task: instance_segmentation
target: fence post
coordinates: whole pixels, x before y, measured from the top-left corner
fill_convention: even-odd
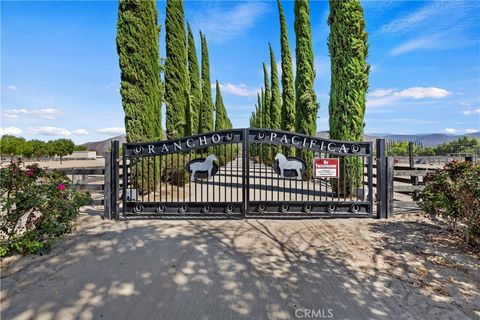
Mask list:
[[[387,165],[386,173],[387,181],[386,179],[387,189],[387,205],[386,218],[390,217],[394,215],[394,157],[387,157],[386,165]]]
[[[119,141],[113,140],[111,143],[111,165],[112,169],[111,182],[111,190],[112,218],[118,220],[119,218],[118,204],[119,196],[118,192],[119,190]]]
[[[413,151],[414,147],[413,142],[410,141],[408,144],[409,163],[409,166],[412,170],[414,167],[414,153]]]
[[[112,173],[111,160],[111,153],[110,151],[105,153],[105,163],[104,184],[104,218],[108,219],[112,219],[111,212],[112,214],[111,201],[111,177]]]
[[[377,219],[387,218],[387,179],[386,164],[385,143],[385,139],[377,139],[376,142],[377,164],[376,173],[376,191],[377,213]]]

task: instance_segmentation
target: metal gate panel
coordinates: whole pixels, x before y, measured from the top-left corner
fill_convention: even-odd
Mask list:
[[[239,215],[244,215],[244,202],[243,195],[244,185],[243,153],[244,129],[221,131],[187,137],[182,139],[163,141],[151,143],[124,143],[123,148],[123,162],[128,164],[131,172],[131,180],[123,186],[123,216],[169,214],[202,214],[214,215],[218,214]]]
[[[122,151],[122,167],[126,174],[122,176],[122,198],[124,216],[153,215],[194,215],[263,216],[279,217],[300,216],[347,216],[364,217],[373,215],[373,147],[371,142],[350,142],[316,138],[290,132],[266,129],[233,129],[197,135],[180,139],[145,143],[124,143]],[[342,176],[337,179],[314,179],[310,169],[312,157],[340,158]],[[286,172],[291,174],[290,169],[280,169],[280,161],[284,164],[293,161],[303,163],[301,177],[281,175]],[[353,185],[347,180],[356,176],[354,192],[344,192]]]

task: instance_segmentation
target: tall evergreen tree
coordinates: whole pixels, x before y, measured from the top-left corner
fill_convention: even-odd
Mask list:
[[[201,76],[202,98],[199,116],[199,128],[198,132],[203,133],[213,131],[214,126],[213,107],[210,78],[209,57],[208,50],[206,38],[200,31],[201,45],[201,54],[202,58],[201,65]]]
[[[159,50],[159,37],[158,14],[155,1],[131,0],[120,0],[119,5],[116,42],[121,72],[121,86],[120,90],[125,117],[126,138],[128,142],[141,142],[161,140],[162,136],[161,117],[161,108],[163,92],[160,75],[161,69]]]
[[[262,88],[262,93],[257,93],[257,101],[258,109],[256,113],[257,115],[257,128],[263,128],[263,105],[261,95],[263,95],[263,90]]]
[[[329,115],[330,135],[332,139],[356,141],[361,141],[363,137],[365,107],[368,84],[369,66],[366,61],[368,50],[367,40],[368,36],[365,30],[365,22],[361,5],[359,0],[330,1],[330,14],[328,20],[330,31],[328,44],[331,60],[331,85],[329,105]]]
[[[313,87],[315,75],[314,66],[314,58],[312,46],[312,41],[310,21],[309,0],[294,0],[294,6],[295,22],[294,24],[296,36],[296,65],[297,69],[295,82],[296,90],[296,112],[297,120],[296,127],[298,132],[313,136],[316,134],[316,121],[318,106],[315,93]]]
[[[318,105],[313,87],[315,75],[310,20],[309,0],[294,0],[294,10],[295,20],[294,24],[296,37],[296,65],[297,69],[295,82],[296,92],[296,131],[305,134],[312,136],[316,136],[316,121],[318,109]],[[306,174],[309,178],[312,174],[313,158],[313,152],[303,152],[303,158],[307,166]]]
[[[269,109],[270,115],[270,127],[273,129],[281,129],[281,101],[279,85],[278,77],[277,66],[274,53],[270,44],[269,43],[270,59],[271,81],[271,92],[270,111]]]
[[[200,78],[200,73],[195,44],[193,34],[189,24],[187,22],[188,38],[188,66],[190,86],[189,85],[190,99],[190,105],[192,129],[192,134],[198,133],[199,115],[202,96]]]
[[[228,129],[228,119],[226,111],[221,93],[219,84],[217,79],[216,84],[216,90],[215,111],[215,131],[219,130]]]
[[[289,44],[287,24],[283,9],[280,0],[277,1],[280,19],[281,43],[281,55],[282,77],[281,81],[282,83],[282,92],[281,129],[287,131],[295,131],[295,94],[293,70],[292,65],[292,61]]]
[[[168,139],[176,138],[184,136],[187,123],[185,114],[188,103],[187,101],[189,94],[188,88],[187,57],[187,50],[186,35],[184,23],[184,4],[183,0],[167,0],[166,5],[166,52],[165,75],[165,90],[166,112],[166,128]]]
[[[271,97],[270,84],[267,68],[265,63],[263,63],[264,81],[264,89],[265,87],[263,94],[263,108],[264,128],[271,128],[270,119],[270,101]]]
[[[331,60],[331,85],[329,105],[329,114],[330,138],[340,140],[361,141],[363,137],[364,119],[366,99],[366,94],[368,87],[369,66],[366,61],[368,50],[368,36],[365,30],[365,22],[362,8],[359,0],[350,0],[338,1],[330,0],[330,14],[328,20],[330,31],[328,43]],[[341,171],[342,177],[345,173],[347,177],[339,179],[340,185],[345,180],[347,185],[341,185],[339,189],[346,194],[353,194],[355,187],[361,187],[362,164],[355,156],[348,159],[341,159],[347,163],[341,165],[347,168]]]

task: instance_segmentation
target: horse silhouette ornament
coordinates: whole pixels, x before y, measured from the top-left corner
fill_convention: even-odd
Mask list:
[[[191,177],[191,181],[195,181],[195,179],[203,179],[207,178],[209,179],[213,176],[218,172],[218,166],[215,162],[217,159],[215,155],[211,154],[204,159],[195,159],[187,163],[186,170],[190,173]]]
[[[306,166],[303,160],[293,157],[287,157],[282,154],[278,153],[275,157],[276,164],[274,168],[275,172],[282,178],[291,178],[289,177],[301,178]]]

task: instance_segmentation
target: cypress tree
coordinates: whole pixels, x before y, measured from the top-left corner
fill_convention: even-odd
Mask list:
[[[269,43],[270,56],[270,60],[271,66],[270,64],[271,74],[271,92],[270,111],[269,109],[270,115],[270,127],[273,129],[281,129],[281,102],[279,84],[278,79],[277,66],[274,53],[270,44]]]
[[[159,50],[159,37],[158,14],[155,1],[129,0],[120,0],[119,5],[116,42],[121,72],[121,86],[120,90],[125,117],[126,138],[128,142],[141,142],[161,140],[162,136],[161,117],[161,107],[163,91],[160,75],[161,69]]]
[[[201,76],[202,98],[199,116],[199,128],[198,132],[203,133],[213,131],[214,126],[213,111],[213,106],[211,90],[210,74],[209,61],[208,49],[206,39],[204,35],[200,31],[201,45],[201,53],[202,57],[201,66]]]
[[[218,80],[216,82],[216,90],[215,111],[215,131],[219,130],[228,129],[228,120],[225,107],[223,101]]]
[[[282,92],[281,129],[287,131],[295,131],[295,98],[294,79],[292,65],[292,60],[289,45],[287,23],[280,0],[277,1],[280,19],[281,39],[281,47],[282,85]]]
[[[294,10],[295,20],[294,24],[296,37],[296,65],[297,69],[295,82],[296,92],[296,128],[297,132],[312,136],[316,136],[316,122],[318,106],[313,86],[315,74],[314,69],[314,59],[312,45],[312,41],[310,21],[309,0],[294,0]],[[303,152],[303,158],[306,163],[307,169],[307,176],[310,177],[312,173],[313,152]]]
[[[316,132],[316,121],[318,106],[313,86],[315,74],[314,67],[314,58],[313,54],[310,21],[309,0],[295,0],[294,3],[296,43],[296,65],[297,69],[295,82],[296,90],[296,113],[297,119],[296,128],[299,133],[315,136]]]
[[[365,107],[368,84],[369,66],[366,61],[368,50],[368,36],[365,30],[365,22],[362,8],[359,0],[330,1],[330,14],[328,20],[330,32],[328,43],[331,60],[331,85],[329,105],[329,116],[330,138],[340,140],[361,141],[363,137]],[[360,161],[355,156],[345,160],[346,164],[346,185],[339,188],[347,194],[353,194],[355,185],[360,187],[362,170]],[[343,176],[339,180],[343,182]]]
[[[187,107],[188,89],[187,56],[186,52],[187,50],[185,26],[184,25],[184,5],[183,0],[167,0],[166,5],[166,52],[165,75],[165,91],[166,113],[166,128],[168,139],[176,138],[184,136],[187,123],[185,113]]]
[[[270,119],[270,100],[271,96],[270,87],[270,83],[267,68],[265,63],[263,63],[264,81],[264,89],[265,87],[263,94],[263,108],[264,128],[271,128]]]
[[[368,52],[367,40],[368,36],[365,30],[365,24],[362,7],[359,0],[334,1],[330,0],[330,12],[328,23],[331,29],[328,43],[331,60],[331,85],[329,107],[330,138],[340,140],[361,141],[363,138],[364,118],[369,69],[366,59]]]
[[[190,133],[194,134],[198,132],[199,117],[200,107],[202,96],[200,81],[200,74],[198,62],[196,49],[193,34],[189,24],[187,22],[188,36],[188,66],[190,86],[189,87],[191,109],[190,107],[191,114],[192,132]]]
[[[263,88],[261,91],[262,93],[257,93],[257,106],[258,104],[257,116],[258,120],[257,121],[257,128],[263,128],[263,107],[261,95],[263,96]]]

